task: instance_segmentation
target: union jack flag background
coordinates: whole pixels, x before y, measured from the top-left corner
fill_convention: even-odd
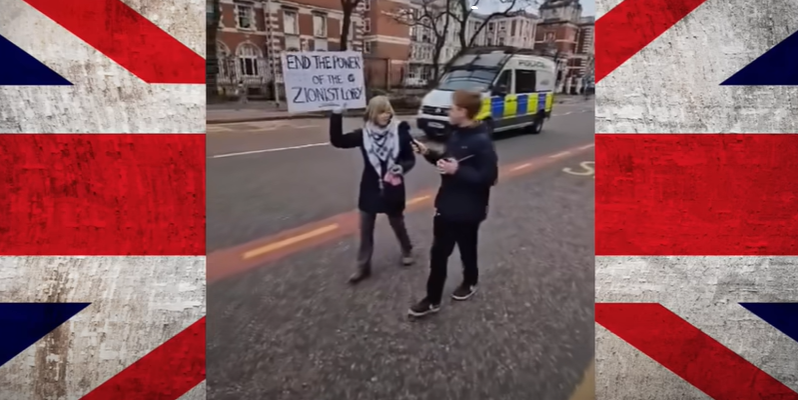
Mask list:
[[[197,0],[3,0],[0,18],[0,232],[0,399],[9,400],[205,399],[205,95],[205,3]]]
[[[798,1],[694,0],[602,0],[597,3],[596,44],[596,167],[596,386],[598,399],[723,399],[798,399],[798,190],[798,12]]]

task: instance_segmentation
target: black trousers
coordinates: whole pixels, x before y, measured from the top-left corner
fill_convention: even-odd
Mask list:
[[[448,259],[457,245],[460,253],[463,270],[463,284],[468,285],[476,285],[478,281],[477,250],[478,244],[478,233],[480,222],[460,222],[448,221],[436,215],[433,222],[433,241],[430,260],[430,273],[427,284],[427,299],[434,304],[440,304],[447,275]]]
[[[362,269],[370,269],[372,256],[374,248],[374,234],[377,215],[360,211],[360,242],[357,259],[358,267]],[[389,223],[396,236],[401,248],[403,256],[410,256],[413,247],[406,228],[403,214],[396,215],[387,215]]]

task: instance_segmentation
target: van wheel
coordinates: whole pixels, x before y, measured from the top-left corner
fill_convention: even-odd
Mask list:
[[[494,121],[491,119],[485,119],[484,122],[486,126],[486,130],[488,135],[492,138],[494,137]]]
[[[543,118],[538,118],[534,124],[529,128],[530,133],[535,134],[540,134],[542,131],[545,119]]]

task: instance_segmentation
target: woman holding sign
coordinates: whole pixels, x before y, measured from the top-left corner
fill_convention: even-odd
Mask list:
[[[415,161],[409,124],[395,120],[394,111],[387,97],[378,95],[370,100],[366,109],[363,128],[344,134],[342,126],[342,109],[335,110],[331,116],[330,125],[330,142],[334,147],[344,149],[359,148],[364,161],[364,167],[361,177],[358,205],[360,212],[360,244],[357,259],[357,271],[350,278],[350,283],[356,283],[371,276],[371,259],[373,252],[373,240],[376,216],[385,213],[402,249],[402,264],[406,266],[413,264],[412,245],[404,223],[404,213],[406,198],[404,175],[414,167]]]

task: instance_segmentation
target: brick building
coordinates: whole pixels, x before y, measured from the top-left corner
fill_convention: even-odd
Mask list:
[[[548,48],[557,54],[558,64],[558,91],[578,92],[581,88],[581,79],[584,75],[588,61],[593,55],[593,34],[594,18],[590,17],[582,18],[582,7],[578,0],[546,0],[539,8],[542,20],[538,25],[535,40],[535,48]]]
[[[539,18],[537,15],[521,10],[510,12],[508,16],[500,16],[492,18],[486,25],[475,40],[475,44],[479,46],[510,46],[530,49],[534,48],[536,31]],[[469,22],[470,35],[482,24],[486,16],[473,13]]]
[[[221,17],[217,45],[220,62],[220,85],[227,88],[234,86],[240,80],[244,81],[250,94],[271,93],[271,81],[276,77],[277,83],[281,82],[280,65],[280,56],[283,51],[320,50],[336,50],[340,48],[341,23],[343,16],[340,0],[303,0],[299,2],[276,0],[221,0]],[[352,17],[353,23],[350,32],[350,48],[358,50],[362,49],[362,18],[357,13]]]
[[[272,98],[273,78],[279,83],[283,81],[280,71],[280,57],[283,51],[310,51],[315,50],[334,51],[340,49],[340,42],[343,14],[340,0],[221,0],[221,17],[217,45],[220,63],[219,67],[219,83],[223,90],[232,90],[240,79],[244,81],[250,95],[262,94]],[[386,79],[394,65],[400,65],[398,73],[401,78],[401,65],[406,64],[409,41],[406,28],[393,21],[383,19],[380,11],[391,6],[392,1],[382,1],[376,8],[377,0],[362,0],[353,14],[348,43],[349,50],[363,51],[367,61],[367,75],[373,76],[369,85],[385,85],[378,78]]]
[[[402,19],[396,17],[412,6],[409,0],[361,0],[361,6],[365,29],[363,33],[365,65],[365,78],[368,85],[373,88],[385,88],[401,85],[403,77],[408,67],[408,60],[410,56],[410,26],[399,21]]]

